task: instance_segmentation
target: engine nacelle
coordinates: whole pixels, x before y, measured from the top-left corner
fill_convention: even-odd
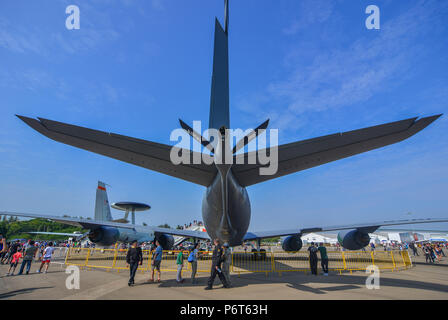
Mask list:
[[[282,244],[282,246],[283,250],[289,252],[298,251],[302,248],[303,244],[302,240],[301,240],[300,236],[296,235],[292,236],[289,236],[285,238]]]
[[[358,250],[363,248],[369,244],[370,242],[370,238],[368,234],[369,233],[362,232],[357,229],[353,230],[350,230],[342,231],[338,233],[338,241],[340,245],[346,249],[351,250]]]
[[[90,231],[88,235],[89,240],[92,242],[101,246],[109,246],[115,244],[119,239],[119,234],[120,234],[117,228],[110,227],[104,226],[100,227]]]
[[[174,238],[172,235],[164,234],[159,234],[157,235],[156,236],[156,240],[158,240],[163,250],[170,250],[173,248],[174,244]]]

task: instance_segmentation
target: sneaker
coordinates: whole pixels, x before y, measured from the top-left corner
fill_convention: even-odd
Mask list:
[[[6,272],[6,276],[9,276],[11,274],[7,273]]]
[[[46,275],[47,271],[47,270],[45,270],[44,272]]]
[[[37,270],[36,273],[41,273],[41,271],[39,270]]]
[[[203,289],[205,290],[212,290],[212,287],[207,287],[205,288]]]

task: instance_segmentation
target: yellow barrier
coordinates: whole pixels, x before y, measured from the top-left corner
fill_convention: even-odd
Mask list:
[[[298,271],[309,272],[310,268],[308,252],[303,251],[297,252],[233,252],[230,271],[237,274],[249,272],[262,273],[278,272],[278,273]],[[375,265],[381,270],[393,270],[410,268],[412,264],[408,251],[395,251],[328,251],[329,269],[338,272],[364,270],[371,265]],[[127,249],[70,248],[67,252],[65,263],[69,265],[75,265],[88,268],[101,268],[111,270],[128,270],[126,259]],[[161,266],[161,271],[177,271],[176,259],[180,251],[172,250],[163,252]],[[208,251],[199,251],[197,272],[210,272],[212,252]],[[143,250],[143,263],[138,270],[142,272],[151,271],[151,258],[153,253],[149,250]],[[184,271],[191,271],[191,264],[187,262],[189,251],[182,251],[184,256]],[[322,268],[319,260],[318,269]]]

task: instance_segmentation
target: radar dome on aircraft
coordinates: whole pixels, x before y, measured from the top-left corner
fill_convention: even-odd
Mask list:
[[[135,212],[142,211],[146,211],[152,208],[148,205],[143,203],[131,202],[116,202],[111,205],[112,208],[126,212],[125,217],[122,219],[127,221],[128,216],[130,211],[132,214],[132,224],[135,224]]]

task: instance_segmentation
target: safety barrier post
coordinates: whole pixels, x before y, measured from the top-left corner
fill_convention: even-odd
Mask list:
[[[67,261],[69,256],[70,250],[70,246],[66,253],[65,262],[66,266],[67,265]]]
[[[372,265],[376,265],[374,263],[374,253],[375,252],[371,251],[371,255]]]
[[[118,250],[119,249],[115,248],[114,257],[112,268],[115,268],[117,256],[118,254]]]
[[[393,251],[390,251],[391,258],[393,263],[393,267],[392,271],[394,271],[396,268],[395,260],[393,256]]]
[[[85,264],[86,268],[88,266],[88,262],[90,254],[90,249],[89,247],[87,254]]]
[[[344,251],[341,251],[342,258],[344,267],[343,271],[344,270],[348,269],[347,268],[347,264],[346,263]]]

